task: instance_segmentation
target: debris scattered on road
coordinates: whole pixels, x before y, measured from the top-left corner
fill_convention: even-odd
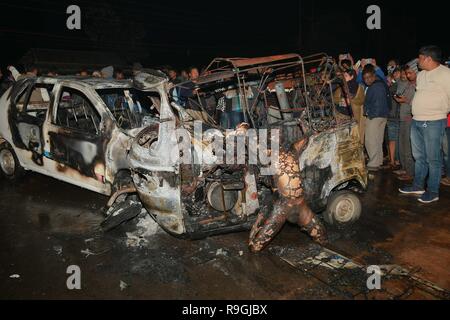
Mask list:
[[[121,292],[122,291],[128,288],[129,286],[128,284],[121,280],[120,279],[120,284],[119,284]]]
[[[145,237],[154,235],[158,233],[158,232],[162,230],[158,224],[150,215],[146,214],[143,218],[141,218],[137,224],[137,228],[140,229],[144,230],[144,233],[141,234],[141,236]]]
[[[20,275],[16,274],[10,275],[10,278],[13,279],[19,279],[20,277]]]
[[[84,249],[86,250],[81,250],[81,253],[86,255],[85,258],[87,258],[91,255],[96,255],[95,253],[88,249]]]
[[[148,244],[148,240],[140,236],[134,235],[133,233],[129,233],[127,232],[126,234],[127,238],[126,243],[127,247],[143,247],[147,245]]]
[[[228,252],[222,249],[222,248],[218,248],[220,249],[217,249],[216,254],[216,256],[228,256]]]
[[[63,250],[62,246],[58,245],[54,246],[53,245],[53,250],[58,254],[56,255],[61,255]]]
[[[146,246],[149,242],[147,238],[156,234],[161,231],[161,228],[153,218],[147,214],[142,218],[140,219],[136,226],[137,227],[136,231],[132,232],[126,232],[127,238],[126,243],[127,247],[142,247]]]

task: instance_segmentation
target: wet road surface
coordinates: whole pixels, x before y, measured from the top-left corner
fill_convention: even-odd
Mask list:
[[[330,242],[326,249],[313,243],[294,226],[287,225],[265,251],[256,255],[247,250],[247,232],[217,236],[197,241],[179,240],[163,232],[148,220],[141,219],[139,225],[147,223],[152,227],[144,230],[134,221],[105,234],[97,227],[102,220],[101,208],[108,202],[106,197],[31,172],[21,182],[15,183],[0,179],[0,299],[421,299],[450,299],[450,189],[442,187],[441,202],[423,206],[413,197],[400,196],[397,191],[400,184],[390,172],[378,173],[363,198],[363,213],[361,218],[351,229],[339,230],[328,227]],[[380,290],[369,290],[366,286],[368,265],[379,265],[384,272]],[[66,284],[69,275],[66,271],[69,265],[78,265],[81,270],[81,290],[68,290]]]

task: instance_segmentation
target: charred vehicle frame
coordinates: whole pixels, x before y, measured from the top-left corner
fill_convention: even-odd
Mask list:
[[[187,104],[181,104],[177,93],[186,83],[173,87],[161,72],[147,70],[137,75],[132,82],[71,78],[28,78],[18,82],[0,99],[2,122],[0,126],[0,166],[5,177],[14,178],[26,168],[110,196],[103,228],[108,229],[147,211],[164,230],[178,237],[201,238],[210,235],[251,229],[249,244],[253,251],[261,251],[287,221],[297,224],[317,242],[327,241],[324,228],[314,212],[324,211],[324,218],[329,224],[347,225],[357,220],[361,212],[361,204],[356,193],[366,190],[367,177],[357,124],[351,117],[345,118],[337,116],[332,95],[332,79],[340,77],[337,67],[323,54],[303,58],[295,53],[261,58],[215,58],[200,78],[188,85]],[[262,145],[276,147],[263,151],[276,156],[274,161],[260,165],[248,163],[250,139],[245,135],[249,129],[266,129],[279,132],[279,149],[271,135],[257,141],[257,151]],[[220,127],[220,100],[227,99],[227,91],[242,101],[244,121],[235,128]],[[239,163],[236,157],[224,164],[213,146],[215,141],[231,138],[235,152],[234,140],[243,137],[247,160]],[[261,173],[266,165],[275,167],[272,177]],[[195,135],[198,123],[209,134]],[[32,97],[40,92],[40,99],[34,102]],[[305,66],[316,71],[307,72]]]
[[[172,98],[181,96],[174,89],[188,87],[192,92],[187,98],[188,104],[181,106],[175,102],[162,108],[165,121],[154,127],[145,130],[132,145],[129,159],[135,185],[140,198],[148,211],[164,229],[174,235],[197,238],[215,234],[248,229],[253,226],[250,245],[254,251],[259,251],[267,244],[285,221],[297,223],[314,238],[319,241],[324,240],[324,230],[313,211],[325,211],[325,220],[331,224],[346,225],[358,220],[361,210],[361,204],[356,193],[364,191],[367,185],[367,174],[357,124],[351,117],[343,119],[336,115],[332,94],[331,77],[340,77],[335,65],[323,58],[327,55],[310,56],[306,61],[296,54],[249,59],[241,58],[226,59],[218,58],[213,61],[199,79],[189,84],[183,83],[169,89]],[[261,176],[259,165],[214,164],[170,162],[160,155],[173,153],[190,158],[199,158],[198,153],[217,160],[217,156],[211,148],[212,139],[196,137],[193,131],[195,121],[200,121],[205,127],[215,129],[219,139],[231,134],[220,126],[216,111],[223,93],[232,90],[242,97],[246,125],[230,131],[233,135],[251,128],[262,129],[278,129],[281,133],[281,149],[280,160],[274,177]],[[192,141],[192,148],[188,150],[179,150],[180,137],[173,133],[181,127],[188,132],[186,139]],[[277,211],[284,217],[273,219],[277,227],[264,231],[263,221],[271,220],[265,214]],[[271,234],[257,246],[253,240],[259,234]],[[305,65],[315,66],[321,71],[310,73],[305,71]],[[141,77],[140,82],[146,87],[146,79]]]
[[[16,179],[27,170],[33,171],[106,195],[111,195],[118,187],[119,180],[129,172],[127,153],[132,138],[145,127],[152,123],[159,121],[157,107],[160,103],[160,95],[148,96],[136,89],[131,81],[121,81],[76,77],[29,77],[18,81],[1,97],[0,106],[0,162],[1,174],[8,179]],[[160,80],[164,79],[160,73],[156,73]]]

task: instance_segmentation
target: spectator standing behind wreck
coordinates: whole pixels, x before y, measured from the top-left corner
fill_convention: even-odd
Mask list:
[[[407,83],[406,79],[402,80],[401,77],[401,71],[398,67],[392,71],[388,83],[390,95],[392,100],[391,103],[391,107],[389,115],[387,124],[389,155],[390,160],[389,167],[393,169],[398,169],[399,163],[399,146],[399,125],[400,109],[400,105],[394,98],[394,97],[398,90],[403,91]]]
[[[183,69],[180,74],[181,79],[182,81],[186,81],[189,80],[189,75],[188,71]]]
[[[399,60],[397,59],[390,59],[387,66],[387,76],[388,82],[395,82],[395,73],[396,71],[401,69],[400,66]]]
[[[402,67],[406,73],[407,82],[405,86],[399,86],[394,98],[400,105],[399,120],[400,127],[399,128],[399,152],[400,162],[403,170],[399,176],[399,180],[407,181],[412,179],[414,175],[414,162],[412,154],[411,140],[410,138],[411,134],[412,114],[412,102],[415,94],[417,74],[417,68],[413,67],[413,62]]]
[[[120,69],[115,69],[114,72],[114,79],[117,80],[123,80],[125,79],[125,75],[123,71]]]
[[[141,63],[137,62],[133,63],[132,69],[132,73],[133,77],[137,75],[142,72],[143,67]]]
[[[365,124],[365,146],[369,156],[369,160],[367,167],[369,171],[378,171],[383,163],[383,145],[385,129],[390,108],[391,100],[388,87],[384,81],[377,78],[375,68],[371,65],[367,65],[363,71],[363,78],[367,87],[364,105],[364,111],[366,119]]]
[[[346,69],[343,73],[344,80],[346,81],[348,90],[348,95],[347,99],[343,93],[343,87],[339,86],[334,93],[334,99],[339,105],[337,109],[339,112],[350,116],[349,110],[345,110],[351,108],[351,113],[353,117],[357,122],[359,126],[359,131],[361,142],[361,144],[364,144],[364,123],[365,119],[363,115],[363,108],[365,97],[364,87],[356,82],[356,72],[352,69]],[[342,111],[343,107],[345,111]]]
[[[447,117],[447,124],[446,133],[443,140],[444,155],[445,155],[444,159],[445,165],[445,178],[441,179],[441,184],[445,186],[450,186],[450,112]],[[450,58],[449,56],[445,62],[445,64],[449,69],[450,67]]]
[[[445,136],[444,139],[444,143],[445,147],[444,148],[445,156],[444,161],[445,159],[445,169],[446,177],[441,180],[441,184],[446,186],[450,186],[450,113],[447,118],[446,138]]]
[[[191,67],[189,70],[189,75],[188,73],[189,79],[190,81],[194,82],[199,78],[200,72],[199,74],[199,69],[196,67]]]
[[[232,129],[236,128],[238,124],[244,122],[243,103],[245,102],[243,101],[244,97],[241,94],[240,90],[236,89],[226,91],[224,94],[225,98],[225,111],[221,114],[220,123],[222,127],[228,129]],[[249,89],[247,95],[251,95],[252,94]]]
[[[101,70],[101,74],[102,78],[106,79],[111,80],[113,79],[114,71],[114,70],[113,66],[107,66]]]
[[[374,69],[375,75],[386,83],[388,83],[388,81],[382,69],[376,65],[376,60],[374,59],[363,59],[361,62],[361,67],[358,72],[357,77],[357,82],[362,85],[365,86],[366,84],[363,78],[363,71],[366,66],[371,67]],[[367,63],[370,61],[372,63]]]
[[[345,54],[340,54],[339,57],[339,67],[344,70],[352,69],[354,66],[354,60],[351,54],[349,53]]]
[[[412,111],[413,119],[411,131],[411,138],[413,155],[415,160],[415,172],[413,185],[400,188],[399,191],[404,194],[420,195],[419,202],[428,204],[439,200],[439,187],[441,178],[442,160],[443,159],[441,149],[442,143],[447,122],[447,117],[450,110],[450,70],[441,64],[442,54],[441,49],[435,46],[428,46],[420,49],[419,54],[419,66],[422,70],[417,77],[417,89],[412,104]],[[428,175],[426,191],[425,189],[425,181]]]
[[[20,74],[17,79],[18,80],[20,80],[26,78],[33,77],[37,77],[39,73],[39,71],[37,67],[33,65],[30,66],[26,68],[26,73],[24,74]]]
[[[189,99],[193,98],[195,95],[195,87],[196,87],[195,83],[199,76],[199,73],[197,68],[195,67],[191,67],[189,73],[189,80],[180,84],[180,86],[176,88],[176,90],[174,94],[176,98],[174,99],[183,107],[187,107],[189,103]]]
[[[192,117],[197,120],[207,120],[208,116],[205,110],[203,110],[199,103],[203,101],[197,95],[197,87],[196,83],[199,77],[199,72],[197,67],[191,67],[189,73],[189,81],[181,83],[172,90],[172,95],[177,103],[185,109],[188,114]]]
[[[182,82],[182,80],[178,75],[177,71],[173,68],[169,68],[168,71],[169,82],[173,84],[174,85],[178,84]]]

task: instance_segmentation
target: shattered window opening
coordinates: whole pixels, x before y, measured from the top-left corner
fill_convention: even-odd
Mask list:
[[[50,106],[51,97],[51,93],[54,85],[36,84],[33,89],[27,104],[23,108],[24,112],[41,120],[44,121],[48,110]]]
[[[131,88],[116,88],[114,89],[100,89],[96,90],[103,101],[114,117],[119,127],[126,130],[145,127],[153,123],[159,123],[159,114],[161,98],[158,92],[146,92]]]
[[[44,121],[48,110],[50,105],[51,93],[54,85],[43,84],[39,83],[37,84],[30,84],[24,88],[20,95],[16,98],[17,102],[16,104],[17,112],[31,116],[40,120],[40,121]]]
[[[86,96],[77,90],[69,88],[63,88],[59,100],[56,117],[56,124],[63,127],[74,129],[93,134],[98,134],[100,126],[101,118],[97,111]]]

